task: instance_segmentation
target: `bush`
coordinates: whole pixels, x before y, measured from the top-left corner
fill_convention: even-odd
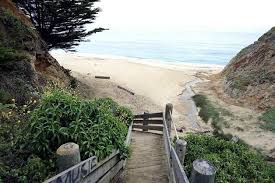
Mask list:
[[[55,152],[60,145],[67,142],[74,142],[79,144],[80,146],[82,160],[94,155],[101,159],[109,155],[113,149],[120,149],[122,157],[128,156],[128,148],[124,143],[127,133],[129,124],[132,122],[133,116],[130,110],[120,106],[115,102],[110,99],[100,99],[91,101],[82,99],[75,95],[65,91],[57,90],[43,94],[42,100],[38,102],[34,100],[28,102],[22,106],[16,106],[16,104],[0,104],[1,111],[0,116],[0,182],[41,182],[57,173]]]
[[[2,89],[0,89],[0,103],[5,104],[9,103],[10,102],[12,98],[10,94],[4,90]]]
[[[193,96],[193,99],[196,105],[196,106],[200,108],[199,115],[204,122],[207,123],[208,123],[211,118],[211,125],[217,133],[223,133],[222,126],[223,124],[226,128],[227,127],[229,126],[223,117],[224,116],[231,116],[232,114],[228,111],[227,110],[222,108],[218,108],[211,104],[211,103],[207,98],[206,96],[197,94],[199,95],[197,95]]]
[[[275,132],[275,108],[272,108],[268,110],[260,117],[260,121],[261,120],[265,122],[265,124],[261,125],[262,128],[270,130],[273,132]]]
[[[185,158],[184,166],[187,171],[187,174],[189,177],[192,170],[192,162],[197,159],[203,159],[208,160],[213,163],[217,170],[216,181],[214,182],[219,183],[229,182],[236,183],[234,182],[242,183],[246,182],[253,183],[270,183],[275,181],[275,166],[267,163],[262,156],[252,149],[245,145],[236,143],[213,137],[205,135],[198,135],[190,134],[185,137],[185,139],[187,142],[187,152]]]
[[[234,88],[244,91],[246,90],[250,83],[250,80],[245,78],[243,78],[239,76],[234,79],[233,80],[233,88]]]
[[[47,93],[43,96],[39,105],[31,114],[28,126],[24,131],[24,133],[20,139],[19,144],[21,144],[40,157],[49,157],[54,154],[59,146],[68,142],[76,142],[80,147],[82,160],[94,155],[101,159],[102,159],[111,154],[113,149],[120,149],[123,155],[127,154],[127,148],[124,143],[128,130],[128,125],[132,119],[132,115],[130,111],[118,106],[118,104],[109,99],[100,99],[91,101],[82,99],[65,91],[55,90],[54,91]]]
[[[29,26],[24,24],[23,22],[10,11],[4,8],[0,7],[0,21],[5,27],[5,31],[9,33],[8,37],[4,34],[0,34],[0,43],[4,46],[18,50],[22,50],[26,49],[24,45],[25,40],[30,40],[35,38],[36,36],[35,30]]]
[[[19,61],[21,61],[28,58],[28,57],[25,53],[21,52],[15,50],[10,48],[4,47],[0,45],[0,64],[4,64],[8,62]]]

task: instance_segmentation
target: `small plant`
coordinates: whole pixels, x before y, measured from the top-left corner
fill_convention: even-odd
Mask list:
[[[266,124],[262,124],[261,127],[265,129],[272,130],[270,131],[275,132],[275,107],[274,107],[272,108],[271,108],[264,113],[260,118],[260,120],[264,121],[265,123]]]
[[[0,64],[4,64],[8,62],[19,61],[21,61],[25,59],[28,59],[28,57],[25,53],[17,51],[11,48],[4,47],[0,45]]]
[[[35,30],[33,30],[30,26],[26,25],[20,20],[10,11],[4,8],[0,8],[0,21],[5,27],[6,31],[8,31],[10,35],[10,37],[5,37],[5,36],[1,34],[0,37],[0,41],[4,46],[18,50],[23,50],[25,49],[23,45],[23,44],[26,40],[27,39],[33,39],[35,36]],[[28,37],[26,36],[27,34],[28,36]]]
[[[4,90],[2,89],[0,89],[0,103],[5,104],[10,103],[12,98],[10,94]]]
[[[230,182],[235,183],[239,182],[266,183],[273,183],[275,180],[274,172],[275,168],[275,165],[269,164],[266,162],[262,156],[248,146],[241,143],[236,143],[219,138],[211,137],[213,136],[201,135],[189,134],[184,138],[187,142],[187,152],[185,158],[184,166],[188,176],[189,176],[192,170],[192,162],[197,159],[204,159],[209,161],[213,163],[217,170],[217,173],[215,182],[218,183]]]
[[[70,87],[73,89],[77,88],[77,80],[74,78],[70,80]]]
[[[26,165],[22,168],[22,172],[20,172],[24,175],[19,179],[26,181],[30,180],[30,179],[34,182],[38,182],[46,177],[47,177],[48,173],[48,169],[45,163],[38,157],[31,157],[29,158],[28,159]]]
[[[234,88],[244,91],[246,90],[250,83],[248,79],[240,77],[239,75],[238,77],[236,77],[233,81],[233,88]]]
[[[211,125],[214,129],[216,131],[220,133],[224,133],[222,131],[222,126],[225,126],[227,129],[229,126],[228,121],[227,123],[223,117],[224,116],[232,116],[232,113],[231,113],[225,109],[216,107],[208,100],[206,96],[197,94],[199,95],[197,95],[193,96],[193,99],[196,105],[196,106],[200,108],[199,115],[204,122],[207,123],[210,121],[211,121]]]

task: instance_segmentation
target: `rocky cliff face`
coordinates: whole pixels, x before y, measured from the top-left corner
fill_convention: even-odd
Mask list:
[[[256,42],[240,51],[230,62],[221,73],[223,81],[223,85],[224,91],[232,97],[237,98],[244,101],[248,103],[252,106],[257,108],[264,109],[275,106],[275,26],[271,30],[266,33],[261,37]]]
[[[48,53],[47,46],[42,40],[26,16],[15,7],[15,5],[8,0],[0,0],[0,88],[1,92],[0,93],[11,96],[16,99],[18,103],[22,103],[29,98],[38,96],[39,94],[48,83],[54,83],[64,87],[68,86],[73,78],[69,75],[69,71],[60,66],[56,60]]]

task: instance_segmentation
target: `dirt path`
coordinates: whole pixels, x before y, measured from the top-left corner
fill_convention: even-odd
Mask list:
[[[162,135],[147,133],[138,132],[134,131],[132,135],[131,149],[132,151],[130,159],[128,159],[126,167],[118,181],[122,183],[168,183],[168,170],[167,163],[165,157],[165,153]]]

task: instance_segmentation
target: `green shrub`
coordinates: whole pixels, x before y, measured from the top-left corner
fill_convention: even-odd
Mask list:
[[[82,160],[94,155],[101,159],[103,159],[111,153],[113,149],[120,149],[122,154],[127,155],[127,148],[124,143],[128,130],[127,125],[130,121],[132,114],[127,110],[118,106],[118,104],[109,99],[100,99],[91,101],[82,99],[65,91],[55,90],[54,91],[46,93],[42,98],[39,105],[31,114],[29,123],[20,140],[25,146],[40,157],[48,157],[55,153],[58,147],[63,144],[69,142],[74,142],[79,144],[82,158]],[[121,121],[125,119],[129,121]]]
[[[248,79],[244,78],[242,78],[239,76],[233,79],[233,88],[239,89],[240,90],[244,90],[242,91],[246,90],[250,83]]]
[[[192,169],[192,162],[197,159],[204,159],[209,161],[213,163],[217,170],[216,183],[232,182],[233,183],[260,183],[271,183],[275,181],[275,166],[267,163],[262,156],[255,151],[251,149],[245,145],[205,135],[198,135],[190,134],[185,137],[185,139],[187,142],[187,152],[185,158],[184,167],[189,177]]]
[[[224,116],[231,116],[232,114],[228,111],[226,109],[220,108],[215,107],[207,98],[206,96],[198,94],[198,95],[193,96],[193,99],[196,105],[196,106],[200,108],[199,115],[204,122],[207,123],[208,123],[211,118],[211,125],[214,129],[216,131],[220,133],[223,133],[222,128],[222,126],[228,127],[229,126],[223,117]]]
[[[3,64],[9,62],[17,61],[21,61],[28,58],[28,56],[24,53],[20,52],[10,48],[4,47],[0,45],[0,64]]]
[[[273,108],[271,108],[264,113],[260,118],[260,120],[262,120],[266,123],[260,126],[262,127],[262,128],[270,130],[273,132],[275,132],[275,107]]]
[[[34,30],[30,27],[26,25],[19,19],[10,11],[4,8],[0,8],[0,22],[4,25],[7,32],[9,32],[9,37],[5,36],[4,34],[0,34],[0,43],[4,46],[18,50],[24,50],[25,48],[23,43],[27,40],[33,39],[36,35]]]
[[[44,94],[40,102],[34,101],[27,102],[25,106],[17,106],[14,104],[1,104],[0,107],[5,110],[0,115],[0,180],[4,182],[34,182],[42,182],[47,178],[51,177],[57,173],[55,152],[59,145],[68,142],[74,142],[80,144],[81,156],[82,160],[95,154],[100,159],[102,159],[111,153],[113,149],[121,149],[121,157],[127,157],[129,153],[128,147],[124,143],[128,130],[128,126],[132,121],[133,116],[130,110],[120,106],[115,102],[110,99],[100,99],[91,101],[82,99],[77,96],[65,91],[57,90]],[[8,115],[1,116],[5,113]]]
[[[2,89],[0,89],[0,103],[6,104],[10,102],[12,98],[10,94],[4,90]]]
[[[28,181],[28,180],[32,180],[32,182],[38,182],[42,180],[46,177],[47,177],[48,173],[48,169],[44,162],[38,157],[30,157],[27,161],[26,165],[23,167],[21,172],[20,173],[24,174],[21,176],[21,180]]]
[[[70,87],[73,89],[77,88],[77,80],[74,78],[70,80]]]

